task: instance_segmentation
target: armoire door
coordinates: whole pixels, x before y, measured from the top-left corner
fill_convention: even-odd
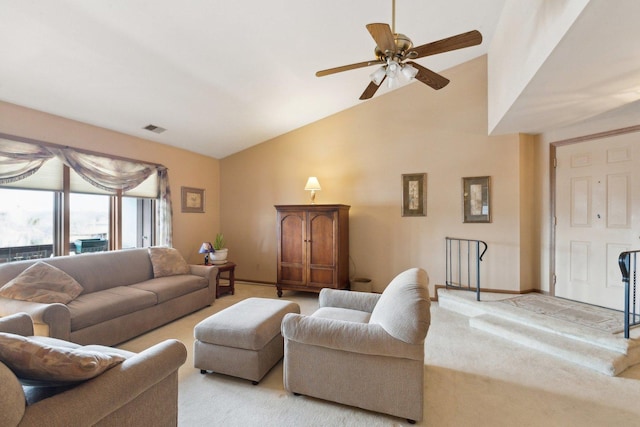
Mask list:
[[[333,286],[336,282],[336,259],[337,245],[336,241],[337,229],[337,211],[331,211],[329,212],[309,212],[308,223],[308,236],[307,240],[308,254],[308,286],[320,288]]]
[[[279,213],[278,234],[279,253],[278,266],[278,283],[299,286],[305,286],[307,282],[307,270],[306,266],[307,252],[306,236],[307,232],[306,217],[306,212],[302,211],[289,211]]]

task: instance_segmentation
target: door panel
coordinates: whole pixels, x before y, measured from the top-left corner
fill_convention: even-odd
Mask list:
[[[333,267],[335,258],[334,254],[335,248],[335,232],[334,230],[336,222],[333,213],[326,214],[323,213],[319,214],[311,214],[309,223],[310,257],[310,264],[317,266],[328,266]]]
[[[640,206],[638,193],[639,185],[639,153],[640,137],[636,134],[626,134],[575,144],[557,147],[556,192],[556,280],[555,295],[562,297],[622,310],[624,300],[617,258],[621,251],[637,249],[639,232]]]
[[[279,272],[278,282],[287,284],[304,285],[306,281],[304,263],[306,255],[306,246],[304,242],[306,234],[305,226],[305,217],[304,212],[287,213],[280,218],[280,222],[279,245],[281,246],[278,272]]]
[[[314,287],[324,287],[332,285],[335,281],[336,268],[335,261],[335,252],[337,248],[336,241],[337,213],[333,212],[310,213],[309,224],[309,246],[310,250],[309,267],[309,286]]]

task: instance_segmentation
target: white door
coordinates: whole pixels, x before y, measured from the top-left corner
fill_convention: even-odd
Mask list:
[[[620,310],[624,307],[623,287],[617,260],[620,253],[627,250],[640,249],[640,203],[639,199],[640,153],[640,133],[631,133],[591,141],[558,147],[556,151],[557,162],[556,175],[556,280],[555,295],[561,297]]]

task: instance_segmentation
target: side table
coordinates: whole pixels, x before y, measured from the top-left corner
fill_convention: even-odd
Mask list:
[[[216,298],[218,298],[222,295],[230,292],[233,296],[235,292],[234,283],[235,285],[235,270],[236,264],[230,261],[224,264],[216,265],[218,271],[216,277]],[[220,278],[228,280],[228,284],[220,284]],[[221,276],[222,272],[226,272],[229,274],[226,278]]]

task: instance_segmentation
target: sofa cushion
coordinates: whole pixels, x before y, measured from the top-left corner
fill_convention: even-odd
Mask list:
[[[1,425],[14,426],[18,425],[24,414],[25,410],[25,396],[22,387],[14,373],[5,365],[0,362],[0,383],[2,386],[2,391],[0,394],[0,407],[1,411],[0,422]]]
[[[71,331],[75,331],[90,326],[156,305],[157,303],[157,297],[154,293],[128,286],[121,286],[101,291],[81,295],[67,305],[71,314]]]
[[[187,275],[180,275],[161,277],[142,282],[138,284],[132,285],[130,287],[147,291],[152,292],[157,296],[158,303],[162,303],[168,300],[182,296],[207,287],[209,282],[206,278],[189,274]]]
[[[0,296],[7,298],[28,301],[44,303],[59,303],[66,304],[74,299],[82,292],[83,288],[76,280],[63,271],[55,267],[44,262],[40,261],[30,266],[13,279],[0,288]]]
[[[95,377],[108,369],[125,360],[124,356],[80,348],[59,347],[41,343],[28,337],[7,333],[0,333],[0,360],[10,368],[22,382],[27,384],[45,382],[48,386],[53,383],[62,384],[83,381]]]
[[[149,247],[148,250],[152,265],[155,278],[167,276],[186,274],[190,274],[190,268],[180,253],[175,248],[163,247]]]
[[[370,316],[370,323],[380,324],[387,333],[398,339],[410,344],[418,344],[424,342],[430,323],[430,302],[428,288],[428,277],[426,271],[416,268],[412,268],[396,276],[383,292]]]

